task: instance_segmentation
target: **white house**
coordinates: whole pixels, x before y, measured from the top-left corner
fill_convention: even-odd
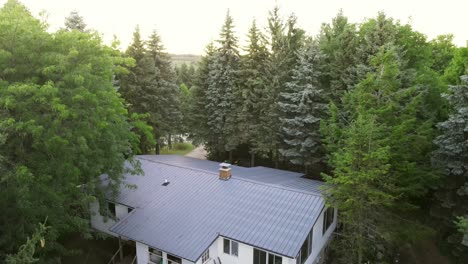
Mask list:
[[[95,203],[91,205],[92,213],[91,223],[95,229],[128,240],[135,241],[137,255],[136,264],[163,264],[188,263],[205,264],[302,264],[322,263],[324,253],[336,226],[337,211],[332,208],[326,208],[320,189],[323,183],[303,178],[303,174],[262,167],[246,168],[224,164],[220,167],[216,162],[171,155],[145,155],[138,157],[145,175],[141,176],[126,175],[125,182],[138,188],[122,188],[118,197],[109,201],[107,205],[115,220],[107,219],[99,214],[99,205]]]

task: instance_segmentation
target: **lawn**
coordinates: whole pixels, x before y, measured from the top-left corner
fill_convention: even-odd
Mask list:
[[[185,143],[177,143],[173,144],[172,149],[169,149],[167,146],[162,148],[161,150],[161,154],[183,155],[185,155],[191,152],[195,147],[195,146],[188,142],[183,142]]]

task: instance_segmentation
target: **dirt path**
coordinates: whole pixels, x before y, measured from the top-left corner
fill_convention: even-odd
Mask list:
[[[200,159],[201,159],[205,160],[206,158],[207,153],[203,145],[199,145],[201,146],[197,146],[194,150],[184,156]]]

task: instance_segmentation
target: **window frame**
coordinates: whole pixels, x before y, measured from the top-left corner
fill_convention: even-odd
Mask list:
[[[202,255],[202,263],[204,263],[210,260],[209,249],[207,249]]]
[[[323,215],[323,234],[321,235],[325,235],[328,230],[334,221],[335,215],[335,211],[333,207],[328,207],[325,211]]]
[[[279,262],[278,264],[282,264],[283,257],[267,251],[257,248],[254,247],[253,258],[253,264],[270,264],[270,258],[274,259],[273,260],[272,264],[277,264],[276,260],[277,261],[279,258]],[[261,254],[265,255],[264,256],[264,263],[262,263]],[[257,253],[257,260],[255,257]]]
[[[230,240],[232,239],[223,238],[223,253],[226,254],[233,256],[238,257],[239,253],[239,243],[236,241]],[[226,253],[226,248],[229,251],[227,252]],[[235,247],[235,251],[234,249]]]
[[[158,262],[154,262],[151,258],[151,254],[152,255],[156,256],[160,258],[160,261],[162,261],[164,260],[163,255],[163,251],[155,248],[149,247],[148,248],[148,256],[150,263],[156,263]]]

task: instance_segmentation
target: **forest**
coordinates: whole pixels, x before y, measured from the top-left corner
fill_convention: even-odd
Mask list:
[[[62,28],[54,32],[48,30],[47,19],[34,17],[25,6],[16,0],[8,0],[0,10],[0,210],[0,263],[16,264],[37,263],[60,263],[63,256],[74,254],[74,249],[66,247],[64,241],[74,234],[92,240],[93,234],[89,224],[89,205],[91,201],[102,199],[106,191],[118,192],[123,173],[142,174],[134,157],[139,154],[159,154],[162,147],[186,140],[206,148],[210,160],[225,161],[243,166],[265,166],[303,172],[307,177],[328,182],[324,191],[328,205],[338,208],[340,227],[332,244],[332,263],[397,263],[402,251],[422,241],[432,241],[451,263],[468,263],[468,44],[462,48],[453,44],[453,35],[442,35],[432,39],[382,12],[358,24],[349,22],[341,10],[331,21],[323,23],[319,34],[311,36],[298,26],[298,18],[293,14],[285,16],[277,6],[268,11],[267,28],[260,28],[254,19],[246,37],[247,46],[240,46],[234,19],[228,11],[216,41],[207,44],[205,52],[197,63],[174,65],[164,47],[162,37],[155,31],[147,38],[141,36],[139,26],[134,29],[132,44],[121,50],[117,39],[110,45],[105,44],[99,32],[88,28],[83,17],[74,11],[66,18]],[[105,173],[113,180],[109,190],[102,190],[99,176]],[[131,172],[123,166],[125,160],[135,165]]]

